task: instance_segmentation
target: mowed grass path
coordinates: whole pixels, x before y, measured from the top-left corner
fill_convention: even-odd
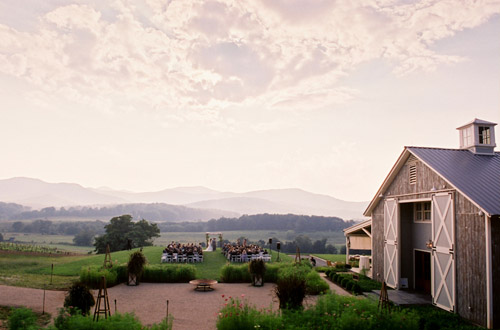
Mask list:
[[[68,288],[74,280],[78,280],[80,272],[84,267],[97,266],[103,265],[105,254],[88,256],[59,256],[51,257],[31,255],[0,254],[0,284],[36,288],[44,288],[56,290]],[[219,249],[214,252],[204,252],[204,262],[192,264],[196,267],[196,278],[207,278],[220,280],[220,270],[228,262]],[[143,248],[143,252],[147,259],[150,265],[160,264],[163,247],[154,246]],[[110,253],[113,264],[124,264],[128,262],[130,253],[139,250],[135,249],[130,251],[122,251]],[[280,254],[281,262],[287,262],[293,260],[284,254]],[[277,252],[273,250],[272,255],[273,262],[276,262]],[[52,263],[54,266],[53,270],[52,285],[50,283]],[[169,264],[163,264],[166,268]]]

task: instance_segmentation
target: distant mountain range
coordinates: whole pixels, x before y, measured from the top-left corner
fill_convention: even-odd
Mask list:
[[[290,213],[307,215],[336,216],[347,220],[352,219],[363,219],[362,213],[369,202],[351,202],[340,200],[330,196],[312,193],[299,189],[277,189],[253,191],[244,193],[221,192],[202,187],[181,187],[152,192],[143,192],[139,193],[119,191],[108,188],[87,188],[74,183],[48,183],[38,179],[17,177],[0,181],[0,201],[8,203],[15,203],[35,208],[54,207],[87,206],[99,206],[136,203],[161,203],[177,205],[182,205],[188,208],[201,209],[208,209],[211,217],[217,214],[216,210],[220,211],[221,216],[268,213],[275,214],[286,214]]]

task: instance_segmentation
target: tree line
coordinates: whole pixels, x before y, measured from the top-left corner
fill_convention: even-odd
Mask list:
[[[199,232],[247,230],[278,230],[283,231],[292,230],[296,232],[333,231],[340,231],[354,224],[353,220],[345,221],[337,217],[310,216],[289,214],[284,215],[276,214],[269,214],[250,215],[244,215],[238,218],[226,218],[214,219],[204,222],[179,222],[159,223],[159,227],[162,232]]]
[[[152,221],[179,221],[188,219],[191,220],[217,218],[223,215],[234,214],[230,212],[191,208],[184,206],[161,203],[138,203],[122,204],[111,206],[93,207],[85,206],[81,206],[65,208],[47,207],[40,210],[33,210],[28,207],[13,203],[6,203],[0,202],[0,220],[19,220],[48,219],[57,217],[80,218],[98,218],[107,219],[118,214],[129,214],[135,218],[143,218]]]

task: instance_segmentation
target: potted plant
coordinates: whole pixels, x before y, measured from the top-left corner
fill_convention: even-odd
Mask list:
[[[143,272],[144,266],[146,263],[146,258],[142,252],[138,251],[131,253],[127,266],[128,274],[128,280],[127,285],[139,285],[139,279]]]
[[[264,274],[266,270],[265,262],[261,259],[255,259],[249,262],[249,272],[251,276],[252,284],[254,286],[263,286],[264,284]]]

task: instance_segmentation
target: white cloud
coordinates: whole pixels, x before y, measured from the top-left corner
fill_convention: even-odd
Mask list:
[[[42,92],[111,111],[127,108],[135,104],[146,105],[136,110],[152,109],[165,112],[165,118],[181,118],[197,120],[204,111],[216,112],[231,107],[251,105],[265,108],[284,107],[294,110],[325,106],[348,101],[357,96],[357,91],[341,85],[338,79],[358,65],[374,59],[384,58],[393,63],[395,74],[434,70],[442,64],[452,64],[462,60],[458,55],[437,53],[432,48],[433,43],[465,29],[478,26],[500,11],[499,1],[423,1],[407,4],[391,1],[341,2],[323,0],[312,3],[304,0],[241,3],[232,1],[165,1],[148,0],[145,4],[127,0],[115,0],[109,8],[100,3],[75,4],[58,7],[46,13],[39,13],[39,28],[27,33],[6,25],[0,25],[0,72],[29,81]],[[226,121],[220,114],[208,116],[211,121]],[[128,107],[119,106],[125,100]]]

